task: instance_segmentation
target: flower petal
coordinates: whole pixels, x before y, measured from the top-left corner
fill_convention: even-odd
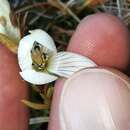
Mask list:
[[[57,53],[57,51],[53,40],[47,33],[42,30],[38,29],[34,30],[29,32],[32,33],[22,38],[20,41],[18,49],[18,58],[20,67],[22,70],[31,69],[32,69],[32,65],[31,50],[33,47],[34,42],[36,41],[42,45],[47,48],[55,54]]]
[[[33,45],[33,41],[31,37],[30,36],[29,34],[28,36],[26,36],[22,39],[21,40],[19,44],[18,51],[18,61],[21,69],[24,70],[28,69],[32,69],[32,65],[31,50]]]
[[[8,0],[3,0],[5,1],[1,0],[0,0],[1,4],[0,5],[0,16],[5,16],[3,17],[8,18],[9,17],[10,9],[9,3]]]
[[[20,72],[20,74],[24,80],[33,84],[40,85],[48,83],[56,80],[58,77],[54,76],[44,72],[37,72],[33,70],[26,70],[22,72]]]
[[[11,22],[10,17],[11,9],[10,11],[10,6],[8,0],[0,0],[0,4],[1,2],[0,7],[0,24],[1,24],[0,28],[3,28],[1,29],[0,29],[0,33],[4,34],[14,41],[17,42],[20,40],[20,32],[19,28],[18,28],[14,26],[13,25]],[[2,29],[5,28],[4,30]],[[2,26],[4,27],[1,27]]]
[[[40,29],[34,29],[36,30],[32,30],[28,31],[32,34],[30,34],[33,40],[36,41],[47,48],[51,51],[53,51],[55,54],[57,52],[55,44],[52,38],[49,34],[44,31]]]
[[[7,33],[5,27],[1,24],[0,25],[0,33],[4,34],[5,36]]]
[[[81,55],[69,52],[59,52],[59,53],[51,58],[49,63],[48,70],[51,73],[61,76],[68,78],[69,77],[74,73],[82,69],[89,67],[95,67],[97,66],[93,61],[86,57],[82,56]]]

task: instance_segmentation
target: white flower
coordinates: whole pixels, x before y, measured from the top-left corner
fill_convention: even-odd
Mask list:
[[[7,36],[14,41],[19,41],[20,39],[20,31],[16,26],[15,28],[11,22],[10,17],[11,9],[10,11],[10,6],[8,0],[0,0],[0,33],[1,33]]]
[[[74,53],[68,52],[59,52],[57,53],[56,47],[53,40],[45,31],[39,29],[35,29],[37,30],[30,31],[30,34],[21,39],[18,50],[18,59],[20,67],[22,71],[20,74],[24,80],[25,80],[33,84],[35,84],[39,85],[48,83],[54,81],[59,77],[64,77],[68,78],[70,76],[74,73],[78,71],[87,67],[95,67],[96,65],[94,62],[89,59],[85,57]]]

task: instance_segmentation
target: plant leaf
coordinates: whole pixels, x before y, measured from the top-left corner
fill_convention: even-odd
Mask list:
[[[30,101],[24,100],[22,100],[23,103],[29,107],[37,110],[49,109],[49,105],[47,104],[42,104],[34,103]]]
[[[49,117],[33,117],[35,118],[31,118],[29,122],[30,125],[35,124],[44,123],[49,121]]]
[[[9,50],[16,54],[17,54],[18,44],[14,41],[5,35],[1,33],[0,34],[0,44],[2,44],[6,46]]]

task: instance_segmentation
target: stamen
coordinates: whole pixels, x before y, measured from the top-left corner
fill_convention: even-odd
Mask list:
[[[33,60],[32,65],[33,69],[35,69],[37,71],[42,71],[46,69],[44,68],[46,68],[49,57],[47,53],[44,52],[44,46],[39,43],[36,41],[35,41],[32,48],[31,52],[32,62]]]

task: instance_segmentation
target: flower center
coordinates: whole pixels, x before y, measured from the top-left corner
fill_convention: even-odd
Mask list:
[[[43,45],[42,45],[36,41],[33,43],[33,46],[31,52],[32,64],[32,68],[36,70],[37,71],[44,71],[46,68],[49,58],[49,56],[46,49],[45,49]]]

